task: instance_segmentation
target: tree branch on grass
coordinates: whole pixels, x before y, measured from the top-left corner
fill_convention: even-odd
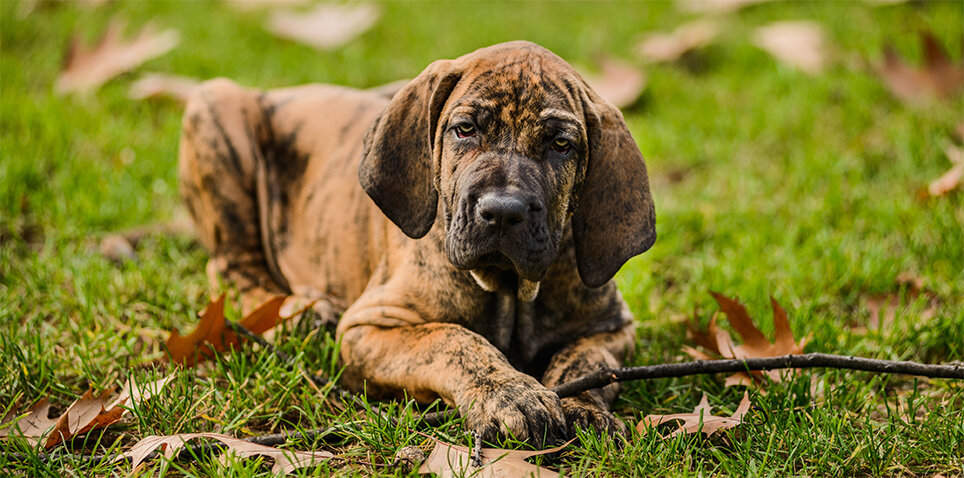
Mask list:
[[[964,364],[933,365],[907,361],[895,361],[817,353],[758,358],[718,360],[703,360],[673,364],[663,364],[647,366],[622,368],[608,371],[602,370],[552,388],[561,398],[577,395],[585,391],[624,381],[688,376],[690,375],[785,369],[823,368],[856,370],[887,374],[900,374],[939,378],[964,379]]]
[[[574,396],[586,391],[625,381],[680,377],[693,375],[786,369],[824,368],[857,370],[888,374],[902,374],[938,378],[964,379],[964,364],[940,365],[933,365],[907,361],[895,361],[817,353],[759,358],[716,360],[702,360],[672,364],[663,364],[598,371],[552,388],[561,398]],[[455,411],[442,411],[423,415],[420,420],[429,426],[436,426],[457,416]]]

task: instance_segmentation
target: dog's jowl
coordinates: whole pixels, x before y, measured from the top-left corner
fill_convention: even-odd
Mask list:
[[[181,192],[211,258],[209,270],[235,285],[249,307],[276,293],[316,299],[315,310],[338,326],[346,386],[383,396],[407,395],[426,402],[439,398],[461,410],[467,425],[488,439],[508,435],[540,444],[570,436],[575,424],[613,433],[621,427],[608,410],[617,393],[616,385],[561,400],[547,388],[604,367],[620,367],[634,346],[633,319],[611,278],[627,259],[648,249],[655,240],[654,211],[643,158],[619,111],[597,95],[565,61],[534,43],[512,42],[482,49],[453,60],[437,60],[392,96],[321,84],[267,91],[243,88],[225,79],[207,81],[189,102],[183,124],[179,169]]]

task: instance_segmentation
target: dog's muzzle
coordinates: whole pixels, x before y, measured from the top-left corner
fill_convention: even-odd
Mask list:
[[[458,211],[466,216],[456,219],[456,223],[463,224],[450,239],[456,244],[457,253],[451,256],[454,264],[462,268],[493,267],[504,270],[513,270],[526,279],[539,281],[551,261],[550,241],[546,225],[545,208],[541,201],[523,192],[498,190],[482,193],[474,203],[467,204]],[[462,201],[470,201],[466,196]]]

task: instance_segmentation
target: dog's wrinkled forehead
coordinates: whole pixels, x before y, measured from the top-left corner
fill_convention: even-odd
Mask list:
[[[526,42],[511,42],[477,50],[456,60],[463,68],[462,77],[452,92],[445,108],[446,113],[460,106],[470,106],[479,111],[499,115],[497,119],[504,123],[514,122],[518,123],[535,122],[548,112],[556,112],[576,119],[582,116],[581,97],[583,81],[569,64],[545,48]]]

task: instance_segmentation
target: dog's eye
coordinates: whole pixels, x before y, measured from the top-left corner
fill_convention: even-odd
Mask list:
[[[552,144],[552,148],[558,152],[563,153],[568,152],[571,146],[569,140],[560,137],[555,139]]]
[[[456,134],[461,138],[470,137],[475,135],[476,131],[474,126],[470,123],[461,123],[455,126]]]

